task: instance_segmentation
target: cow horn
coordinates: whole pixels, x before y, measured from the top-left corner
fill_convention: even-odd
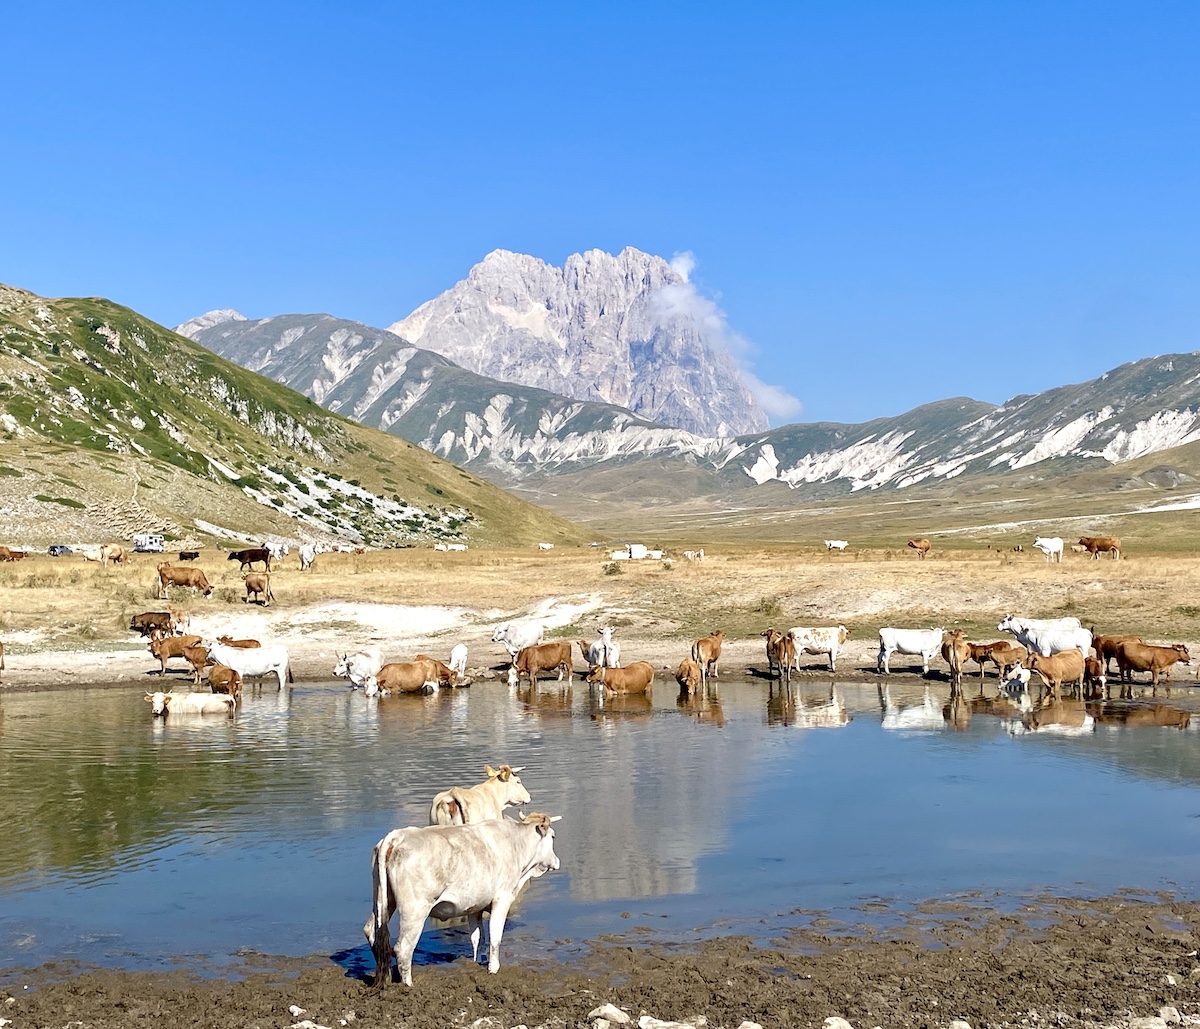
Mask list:
[[[525,766],[518,766],[510,769],[514,775],[524,770]]]
[[[556,822],[562,820],[563,816],[559,815],[557,816],[552,816],[548,819],[551,823]]]

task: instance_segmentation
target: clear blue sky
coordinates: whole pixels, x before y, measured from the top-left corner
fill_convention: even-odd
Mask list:
[[[75,3],[6,3],[0,29],[0,280],[48,295],[107,295],[170,326],[211,308],[233,306],[253,317],[319,310],[384,326],[460,279],[488,251],[503,246],[557,263],[574,250],[634,246],[663,256],[691,250],[698,263],[694,278],[756,349],[755,374],[801,398],[805,419],[863,420],[955,394],[993,401],[1093,376],[1128,359],[1200,347],[1200,11],[1195,2],[706,4],[702,3]]]

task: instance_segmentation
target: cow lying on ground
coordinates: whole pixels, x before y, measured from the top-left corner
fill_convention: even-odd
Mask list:
[[[185,658],[185,650],[194,647],[201,642],[201,637],[194,635],[187,636],[168,637],[152,640],[149,646],[150,653],[160,661],[160,674],[164,676],[168,661],[174,658]]]
[[[591,668],[586,678],[586,682],[593,685],[602,684],[606,690],[617,694],[640,693],[648,692],[652,688],[654,675],[653,665],[644,661],[636,661],[622,668],[606,668],[599,666]]]
[[[486,781],[469,788],[453,787],[436,795],[430,808],[430,825],[469,824],[502,817],[505,809],[511,806],[519,807],[530,802],[530,796],[517,774],[523,770],[523,765],[513,768],[503,763],[497,770],[485,764]]]
[[[716,630],[711,632],[709,636],[693,642],[690,653],[691,658],[701,666],[703,679],[707,679],[710,676],[719,677],[719,661],[725,634],[723,630]]]
[[[471,825],[412,827],[390,831],[372,850],[373,912],[363,929],[377,963],[371,985],[381,989],[390,977],[392,953],[389,922],[393,911],[399,911],[399,926],[394,954],[402,982],[412,986],[412,958],[427,917],[446,919],[467,916],[475,961],[478,957],[483,913],[489,914],[488,971],[494,973],[500,969],[499,949],[509,908],[526,882],[560,866],[553,848],[554,831],[551,824],[558,819],[531,812],[518,821],[502,818]]]
[[[1170,669],[1177,662],[1185,664],[1191,663],[1188,651],[1184,644],[1174,644],[1170,646],[1155,646],[1133,641],[1125,641],[1118,647],[1116,656],[1122,683],[1132,682],[1132,672],[1150,671],[1151,677],[1151,685],[1158,686],[1160,674],[1166,679],[1170,679]]]
[[[377,674],[367,676],[364,681],[364,688],[367,696],[375,696],[389,692],[404,693],[433,692],[438,688],[438,673],[433,661],[426,659],[419,659],[409,662],[395,662],[384,665]]]
[[[232,715],[236,704],[235,698],[231,695],[193,692],[180,694],[156,692],[152,694],[146,694],[144,699],[152,704],[152,714],[156,717],[166,717],[169,713],[192,714],[219,714]]]
[[[571,644],[567,641],[559,641],[554,643],[539,644],[523,648],[510,668],[508,682],[512,685],[518,684],[523,677],[529,678],[531,686],[536,684],[538,674],[544,671],[558,670],[558,681],[562,681],[565,676],[568,683],[573,682],[573,671],[571,657]]]
[[[234,639],[226,635],[217,637],[217,642],[230,647],[246,649],[261,648],[260,641],[252,639]]]

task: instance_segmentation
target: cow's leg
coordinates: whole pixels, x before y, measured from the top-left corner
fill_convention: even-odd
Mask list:
[[[499,950],[509,907],[513,898],[509,896],[494,899],[491,907],[489,920],[488,972],[493,974],[498,972],[500,966],[499,955]]]
[[[405,985],[412,986],[412,958],[426,921],[426,916],[409,915],[406,919],[405,913],[401,911],[399,930],[394,952],[400,977]]]
[[[467,914],[467,919],[473,951],[473,962],[478,964],[479,945],[482,933],[482,914],[477,912]]]

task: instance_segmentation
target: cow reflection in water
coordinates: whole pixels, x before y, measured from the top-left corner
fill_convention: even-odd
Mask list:
[[[723,727],[726,723],[717,689],[713,685],[706,689],[699,689],[694,692],[689,690],[686,686],[682,686],[676,702],[681,713],[686,717],[692,717],[701,723],[714,725],[719,728]]]
[[[929,686],[924,687],[922,699],[918,702],[893,701],[890,685],[879,685],[879,698],[881,710],[881,724],[883,729],[906,731],[921,731],[944,730],[946,722],[941,706],[933,695]]]
[[[1097,724],[1108,725],[1119,725],[1129,727],[1160,727],[1186,729],[1190,723],[1190,713],[1186,710],[1168,705],[1160,704],[1150,705],[1108,702],[1099,702],[1088,706],[1089,713],[1093,716]]]
[[[818,701],[811,697],[805,698],[799,687],[789,688],[785,685],[777,689],[769,689],[767,703],[767,725],[781,725],[799,728],[839,728],[847,724],[851,719],[842,696],[831,680],[828,698]]]
[[[544,717],[571,717],[573,698],[573,688],[568,685],[558,689],[539,691],[535,685],[527,685],[515,687],[515,696],[525,711]]]
[[[603,690],[590,691],[588,699],[589,714],[593,721],[607,718],[634,717],[650,717],[653,712],[653,702],[650,696],[645,693],[613,694]]]
[[[1073,736],[1091,734],[1095,728],[1095,720],[1089,712],[1083,699],[1063,698],[1050,694],[1036,706],[1025,710],[1021,718],[1009,723],[1009,732],[1014,735],[1036,732],[1047,734]],[[1028,693],[1021,695],[1027,698]]]

